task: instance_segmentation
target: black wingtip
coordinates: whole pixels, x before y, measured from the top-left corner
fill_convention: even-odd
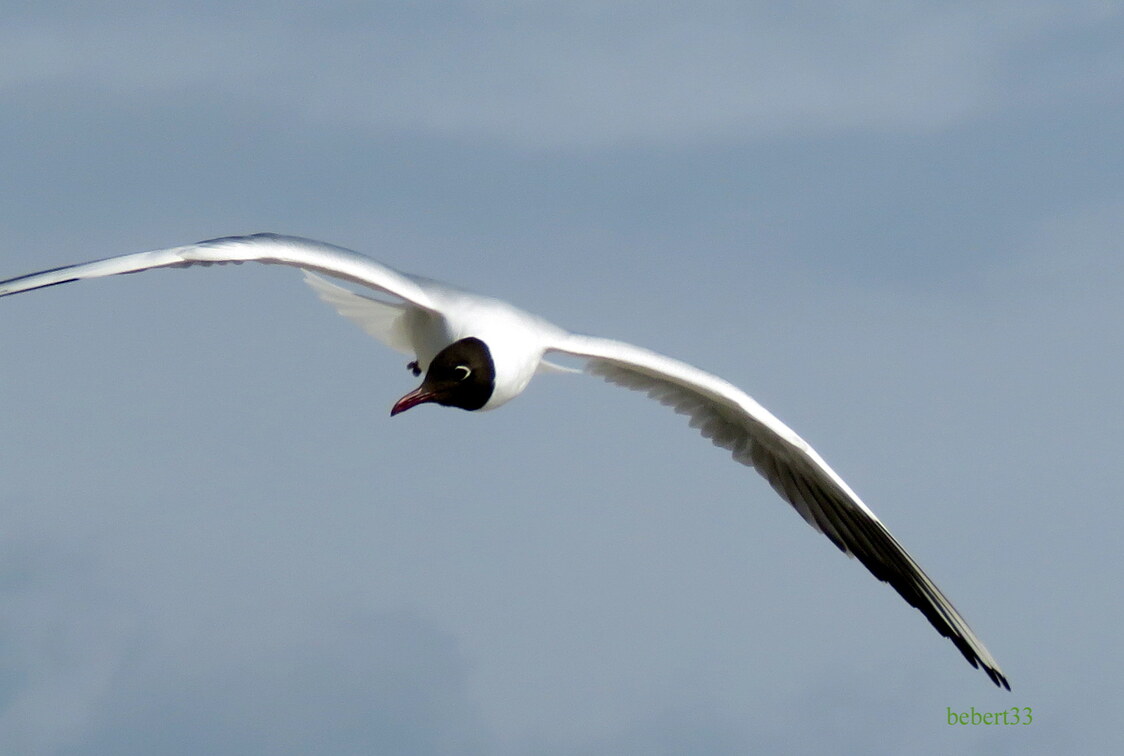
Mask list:
[[[991,679],[997,686],[1011,692],[1011,687],[1006,677],[1000,671],[989,668],[985,668],[986,671]]]
[[[24,292],[37,290],[72,282],[79,280],[78,278],[71,278],[31,287],[20,288],[10,291],[3,291],[6,285],[18,282],[39,275],[65,269],[65,268],[74,266],[65,266],[62,268],[58,268],[26,276],[0,281],[0,297],[2,297]]]

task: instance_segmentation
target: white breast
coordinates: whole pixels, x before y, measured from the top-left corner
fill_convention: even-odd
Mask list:
[[[440,308],[445,315],[444,346],[460,339],[471,337],[479,338],[488,346],[495,368],[495,390],[483,410],[494,409],[519,395],[526,387],[537,370],[547,347],[558,342],[566,332],[551,323],[499,300],[459,292],[441,292],[440,299],[447,297],[454,301],[442,302]]]

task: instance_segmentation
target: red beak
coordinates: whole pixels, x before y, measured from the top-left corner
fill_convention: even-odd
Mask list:
[[[434,401],[436,396],[423,385],[399,399],[394,405],[390,414],[393,416],[398,414],[420,404]]]

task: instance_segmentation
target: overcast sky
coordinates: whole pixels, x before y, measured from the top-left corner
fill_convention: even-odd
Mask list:
[[[1121,587],[1124,263],[1124,9],[1119,2],[575,2],[33,2],[0,9],[0,277],[239,232],[289,232],[349,246],[400,268],[508,299],[571,329],[629,340],[700,365],[738,384],[814,444],[945,590],[1003,666],[1014,691],[999,691],[893,592],[811,530],[761,481],[653,402],[584,376],[540,376],[523,397],[494,414],[423,407],[390,420],[390,404],[417,383],[396,355],[320,304],[292,270],[253,266],[159,272],[47,289],[0,303],[0,752],[25,754],[677,754],[770,752],[1089,753],[1122,750]],[[948,711],[1033,709],[1030,726],[948,726]]]

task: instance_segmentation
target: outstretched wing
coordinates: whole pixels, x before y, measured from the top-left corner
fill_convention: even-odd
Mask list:
[[[859,497],[849,487],[803,439],[745,393],[723,379],[666,356],[622,342],[570,334],[552,349],[588,359],[587,371],[619,385],[638,390],[690,417],[690,424],[718,446],[730,450],[735,460],[756,469],[787,502],[814,528],[829,538],[839,549],[861,561],[875,577],[890,584],[908,603],[920,610],[938,632],[950,639],[973,666],[981,666],[995,684],[1011,689],[996,661],[952,604]]]
[[[0,282],[0,297],[17,293],[80,280],[142,271],[151,269],[248,262],[287,265],[325,274],[389,294],[419,308],[436,312],[436,307],[421,281],[387,267],[366,256],[341,247],[303,238],[273,234],[256,234],[248,236],[223,237],[185,246],[126,255],[75,265],[61,267]]]

